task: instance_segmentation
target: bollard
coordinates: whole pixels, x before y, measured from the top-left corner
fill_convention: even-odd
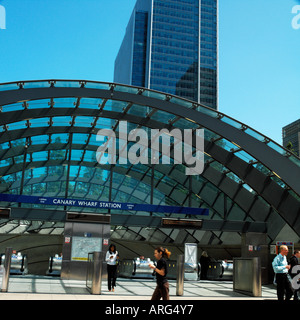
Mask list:
[[[181,296],[183,295],[184,287],[184,255],[179,255],[177,258],[177,277],[176,290],[176,294],[177,296]]]
[[[5,253],[5,260],[3,268],[3,274],[2,283],[1,292],[6,292],[8,291],[8,287],[10,271],[11,262],[12,248],[6,248]]]
[[[89,253],[89,259],[87,271],[87,288],[90,292],[92,294],[96,294],[100,295],[101,293],[102,272],[102,266],[104,259],[104,253],[102,252],[92,252],[94,253]]]
[[[104,253],[102,252],[94,252],[94,272],[93,279],[92,294],[101,294],[101,290],[102,274],[102,266],[104,258]]]

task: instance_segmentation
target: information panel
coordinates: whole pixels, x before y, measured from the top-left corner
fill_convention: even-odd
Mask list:
[[[96,251],[102,251],[102,238],[84,237],[72,237],[72,241],[71,260],[74,261],[88,261],[88,253]]]

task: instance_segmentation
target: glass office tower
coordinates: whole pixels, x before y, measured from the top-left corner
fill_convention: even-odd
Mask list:
[[[114,82],[140,86],[180,96],[217,109],[218,99],[217,100],[218,66],[217,60],[218,56],[218,21],[217,17],[218,7],[218,0],[137,0],[136,4],[127,27],[125,35],[117,57],[115,61]]]
[[[298,156],[300,156],[300,119],[296,120],[298,121],[295,121],[284,127],[283,126],[282,132],[283,142],[283,146],[288,149],[295,153]]]

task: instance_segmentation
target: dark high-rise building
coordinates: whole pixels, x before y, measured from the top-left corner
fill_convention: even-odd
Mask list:
[[[283,146],[288,149],[290,150],[297,155],[300,156],[300,119],[296,121],[295,121],[288,125],[284,127],[283,127],[282,131],[283,139]]]
[[[115,61],[114,82],[140,86],[180,96],[217,109],[218,103],[218,14],[218,0],[137,0],[136,4],[127,27],[126,32],[117,57]]]

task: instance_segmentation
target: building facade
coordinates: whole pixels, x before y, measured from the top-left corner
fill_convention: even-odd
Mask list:
[[[283,142],[283,146],[291,151],[295,154],[299,156],[300,156],[300,119],[297,119],[299,120],[293,122],[282,129]]]
[[[218,0],[137,0],[136,4],[127,27],[125,35],[115,62],[114,82],[144,87],[183,97],[216,109],[218,108]]]

